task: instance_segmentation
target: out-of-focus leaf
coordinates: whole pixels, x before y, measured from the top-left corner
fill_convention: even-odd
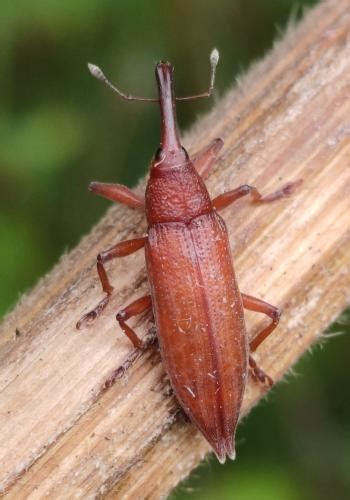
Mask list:
[[[31,180],[43,174],[47,175],[52,171],[58,169],[80,152],[83,142],[83,124],[79,116],[70,109],[63,109],[55,105],[40,108],[19,118],[4,120],[0,123],[0,135],[1,139],[0,162],[8,167],[8,174]]]

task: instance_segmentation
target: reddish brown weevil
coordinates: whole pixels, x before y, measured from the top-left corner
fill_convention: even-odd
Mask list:
[[[117,314],[117,322],[136,348],[143,348],[143,343],[127,323],[128,318],[153,309],[162,358],[174,392],[183,409],[211,445],[221,463],[228,457],[235,459],[234,438],[249,367],[254,377],[267,385],[272,385],[272,379],[258,368],[251,355],[278,324],[280,314],[277,308],[263,301],[240,292],[235,277],[226,226],[218,212],[241,197],[250,194],[255,202],[271,202],[290,194],[297,183],[289,183],[274,193],[263,197],[254,186],[244,185],[223,194],[211,200],[203,180],[209,173],[223,144],[222,139],[216,139],[191,160],[180,142],[176,124],[175,101],[210,96],[214,87],[215,71],[220,56],[215,48],[210,55],[211,75],[209,90],[202,94],[180,98],[175,98],[173,86],[173,66],[167,62],[159,62],[155,69],[159,95],[155,100],[126,95],[110,83],[98,67],[89,64],[90,72],[98,79],[103,81],[124,99],[159,102],[161,115],[161,143],[152,161],[144,200],[123,185],[92,182],[88,188],[95,193],[117,202],[145,211],[148,223],[147,236],[121,242],[97,256],[97,270],[105,296],[98,305],[78,322],[77,327],[98,317],[107,305],[113,291],[105,269],[106,262],[118,257],[126,256],[144,247],[151,294],[138,299]],[[272,322],[249,343],[245,326],[243,308],[267,314]]]

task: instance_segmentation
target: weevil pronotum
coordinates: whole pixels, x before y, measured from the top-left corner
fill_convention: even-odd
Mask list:
[[[160,145],[151,163],[150,174],[144,200],[124,185],[92,182],[88,188],[97,194],[135,209],[145,210],[148,226],[147,236],[120,242],[97,256],[97,271],[105,296],[94,309],[83,316],[77,324],[78,329],[83,323],[95,320],[108,304],[113,291],[105,269],[106,262],[118,257],[124,257],[144,247],[151,293],[136,300],[116,315],[121,328],[136,348],[143,348],[143,343],[127,323],[127,319],[152,309],[163,362],[176,397],[191,421],[198,427],[213,449],[222,464],[227,457],[235,458],[234,438],[249,367],[255,379],[272,386],[272,380],[256,364],[251,355],[277,326],[280,314],[277,308],[257,298],[241,293],[236,282],[226,227],[218,212],[240,198],[249,194],[256,203],[272,202],[290,194],[299,182],[289,183],[269,196],[262,196],[254,186],[244,185],[222,194],[211,200],[203,180],[208,176],[223,145],[222,139],[216,139],[191,159],[181,144],[177,129],[175,107],[176,100],[186,100],[211,96],[213,89],[219,54],[215,48],[210,55],[211,75],[208,91],[194,96],[175,97],[173,86],[173,66],[167,62],[159,62],[155,69],[159,95],[156,100],[126,95],[114,86],[97,66],[89,64],[89,69],[93,76],[107,84],[124,99],[147,101],[159,103],[161,116],[161,138]],[[272,321],[249,343],[244,322],[243,308],[268,315]]]

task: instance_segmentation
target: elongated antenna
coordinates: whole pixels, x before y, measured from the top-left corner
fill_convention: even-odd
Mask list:
[[[115,92],[122,98],[129,101],[135,100],[133,101],[159,102],[159,99],[145,98],[137,96],[129,95],[126,94],[121,91],[109,81],[101,69],[97,66],[88,62],[88,68],[91,74],[97,79],[101,81],[109,87]]]
[[[203,93],[195,95],[183,97],[176,97],[176,100],[188,100],[206,97],[210,97],[212,94],[214,88],[216,72],[216,68],[219,60],[219,51],[215,48],[211,51],[210,58],[210,63],[211,69],[210,82],[209,87],[207,91]]]

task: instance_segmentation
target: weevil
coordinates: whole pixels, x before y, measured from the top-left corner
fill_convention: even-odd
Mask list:
[[[96,319],[107,305],[113,292],[104,264],[113,259],[129,255],[144,247],[150,293],[136,300],[119,312],[116,317],[122,330],[137,349],[145,346],[126,320],[152,309],[162,358],[173,390],[183,410],[207,440],[222,464],[227,457],[235,459],[235,434],[249,369],[255,379],[269,386],[273,380],[259,368],[251,355],[277,326],[281,314],[277,308],[257,298],[240,292],[236,281],[226,226],[218,212],[249,193],[255,203],[271,202],[291,194],[299,181],[290,183],[268,196],[264,196],[253,186],[243,185],[211,199],[204,182],[215,163],[224,142],[218,137],[191,159],[180,141],[177,126],[175,105],[177,100],[187,100],[210,96],[213,91],[219,53],[215,48],[210,55],[211,73],[209,88],[204,93],[186,97],[175,97],[173,85],[173,66],[168,62],[159,62],[155,68],[159,98],[151,99],[124,94],[112,84],[97,66],[89,64],[89,69],[93,76],[105,83],[124,99],[160,103],[161,131],[160,145],[151,163],[150,173],[144,199],[124,185],[92,182],[89,187],[92,192],[116,202],[145,211],[148,227],[146,236],[120,242],[97,256],[97,272],[105,295],[95,308],[83,316],[77,324],[77,328]],[[244,308],[270,316],[271,322],[249,342],[244,321]]]

